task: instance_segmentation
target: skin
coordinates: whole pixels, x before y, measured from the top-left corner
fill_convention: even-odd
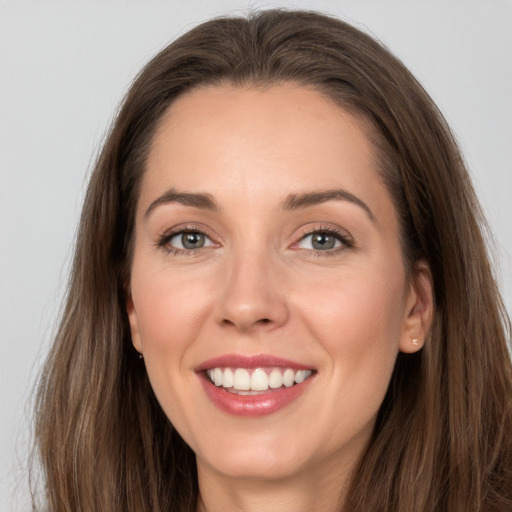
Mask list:
[[[196,454],[202,510],[277,511],[335,510],[354,464],[366,446],[391,376],[398,351],[413,352],[420,349],[429,327],[433,304],[429,268],[421,261],[412,275],[405,269],[399,241],[399,231],[395,208],[377,172],[376,152],[368,138],[366,124],[313,90],[284,84],[266,89],[221,87],[202,88],[182,95],[169,109],[155,134],[142,182],[137,211],[128,311],[134,346],[143,354],[149,377],[162,409]],[[209,358],[230,354],[270,354],[295,361],[317,370],[303,395],[274,414],[255,418],[238,417],[219,410],[206,396],[194,369]],[[343,188],[364,203],[370,211],[350,200],[335,199],[291,210],[281,208],[288,195]],[[218,206],[218,211],[162,200],[147,209],[171,188],[181,192],[210,194]],[[162,236],[188,227],[206,233],[206,245],[194,251],[174,252],[181,235],[159,246]],[[331,250],[314,248],[310,234],[332,228],[351,241],[349,246],[339,240]]]

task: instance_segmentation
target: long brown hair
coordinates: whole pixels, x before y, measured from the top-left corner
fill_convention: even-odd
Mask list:
[[[161,51],[141,72],[126,96],[92,174],[82,213],[67,297],[58,333],[42,374],[37,403],[36,441],[46,480],[46,495],[51,511],[93,512],[195,511],[198,493],[194,454],[171,425],[155,399],[144,368],[132,346],[125,307],[125,287],[129,279],[135,209],[141,177],[154,129],[172,102],[183,92],[205,84],[266,85],[288,82],[311,87],[368,121],[380,163],[379,172],[393,199],[401,221],[401,236],[405,265],[412,270],[419,257],[430,263],[435,293],[434,323],[424,348],[415,355],[400,354],[370,442],[354,471],[343,512],[512,511],[512,370],[507,344],[510,327],[488,260],[483,235],[484,222],[459,151],[450,130],[430,98],[404,66],[375,40],[342,21],[310,12],[271,10],[253,14],[246,18],[219,18],[198,26]]]

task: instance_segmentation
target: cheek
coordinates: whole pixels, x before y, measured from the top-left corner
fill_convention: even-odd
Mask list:
[[[330,440],[325,448],[336,449],[336,439],[355,439],[363,433],[369,435],[388,387],[397,356],[402,317],[400,305],[402,300],[401,287],[394,285],[391,293],[387,283],[373,279],[367,281],[345,282],[343,286],[332,286],[328,293],[310,293],[309,308],[305,322],[328,356],[326,366],[323,370],[325,381],[325,388],[333,391],[324,395],[324,400],[312,414],[321,422],[331,425]]]
[[[187,404],[191,399],[187,390],[194,381],[196,375],[192,370],[193,364],[190,359],[194,343],[200,335],[201,326],[208,309],[207,298],[202,280],[188,280],[184,283],[178,272],[166,272],[159,269],[154,272],[144,270],[144,265],[136,266],[132,276],[132,298],[136,313],[144,361],[150,382],[157,398],[166,414],[180,431],[188,431],[188,421],[183,412],[187,410]]]
[[[208,308],[208,292],[203,279],[183,279],[178,272],[165,272],[160,271],[153,273],[145,272],[133,273],[132,278],[132,297],[137,314],[138,324],[143,345],[145,351],[171,351],[176,350],[192,338]]]
[[[341,390],[352,389],[351,395],[356,400],[362,399],[374,402],[377,407],[385,394],[397,355],[404,317],[404,281],[402,277],[395,279],[387,277],[385,273],[368,275],[363,278],[357,278],[353,275],[325,284],[322,289],[310,287],[308,293],[298,292],[296,297],[308,297],[307,303],[302,299],[303,320],[315,338],[322,346],[328,356],[329,366],[327,370],[337,382]]]
[[[208,310],[208,295],[205,291],[204,280],[182,280],[177,272],[166,272],[158,271],[153,273],[139,270],[145,266],[141,265],[132,273],[132,298],[136,313],[145,365],[151,385],[160,404],[168,417],[180,432],[187,432],[191,430],[189,417],[184,412],[190,408],[188,404],[193,399],[189,394],[190,384],[196,380],[190,360],[191,349],[198,338]]]
[[[356,349],[371,346],[378,349],[378,345],[397,346],[403,320],[404,298],[404,279],[400,276],[396,279],[386,277],[382,275],[368,274],[361,279],[354,274],[332,278],[314,286],[307,284],[295,294],[296,302],[301,304],[296,308],[303,312],[308,322],[314,329],[319,331],[317,338],[333,344],[333,349],[343,346],[343,341]]]

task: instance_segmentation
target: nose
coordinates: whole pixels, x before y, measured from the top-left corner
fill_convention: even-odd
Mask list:
[[[229,261],[227,273],[219,294],[216,306],[216,316],[217,322],[226,327],[231,327],[245,333],[262,330],[272,330],[285,324],[288,319],[289,313],[278,266],[267,254],[257,254],[253,252],[235,256]]]

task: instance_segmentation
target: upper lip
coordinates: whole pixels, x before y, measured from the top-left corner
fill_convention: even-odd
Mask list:
[[[294,361],[273,355],[267,354],[246,355],[240,354],[226,354],[221,356],[210,359],[201,363],[195,370],[199,372],[214,368],[230,367],[233,368],[245,368],[276,367],[290,368],[296,370],[308,370],[315,369],[310,365],[304,364]]]

